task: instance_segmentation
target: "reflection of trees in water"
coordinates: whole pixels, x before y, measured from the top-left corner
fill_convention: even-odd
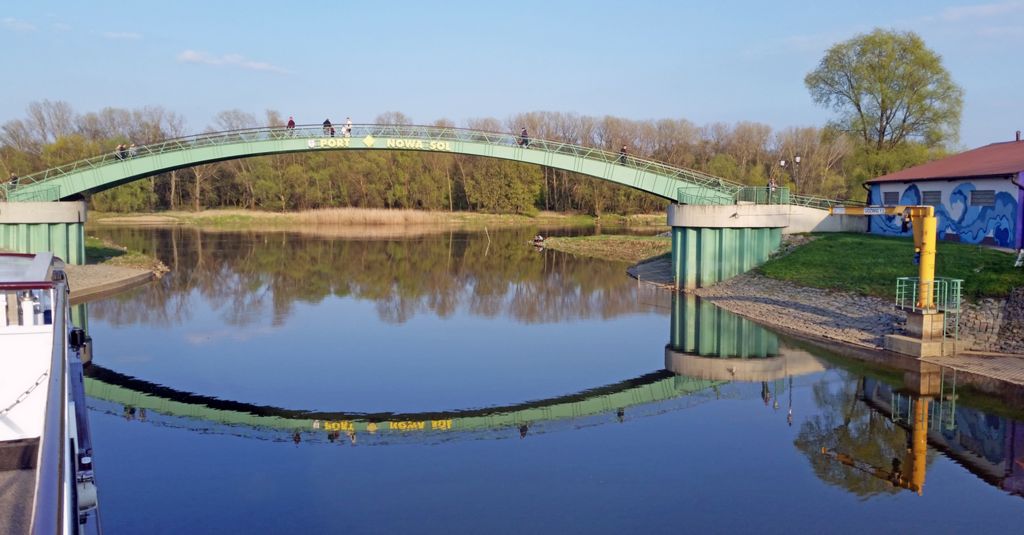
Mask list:
[[[579,258],[549,250],[539,252],[529,245],[533,228],[489,233],[453,233],[405,239],[381,240],[340,239],[289,232],[210,232],[187,228],[136,229],[116,228],[102,230],[103,235],[118,243],[156,256],[172,269],[161,280],[134,293],[89,305],[92,316],[115,324],[138,323],[171,324],[189,317],[191,296],[200,295],[230,325],[249,325],[269,311],[275,325],[284,323],[296,303],[316,303],[333,296],[375,301],[378,316],[384,321],[402,323],[422,312],[449,318],[461,307],[472,314],[490,317],[505,315],[526,323],[554,322],[577,318],[610,317],[645,309],[635,298],[635,286],[628,283],[622,264]]]
[[[795,440],[796,447],[806,454],[816,475],[824,482],[840,487],[862,498],[884,493],[898,494],[902,489],[872,475],[849,467],[822,454],[822,448],[848,455],[854,459],[887,470],[891,468],[893,459],[899,459],[905,470],[909,468],[908,455],[910,433],[868,406],[861,398],[861,381],[841,372],[845,380],[835,383],[822,381],[813,385],[814,401],[820,412],[804,421]]]

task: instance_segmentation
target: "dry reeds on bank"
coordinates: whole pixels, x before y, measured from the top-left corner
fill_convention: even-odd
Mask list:
[[[318,225],[340,225],[363,226],[386,225],[441,225],[450,222],[450,214],[443,212],[427,212],[414,210],[398,209],[335,208],[329,208],[304,211],[290,214],[289,218],[295,223]]]

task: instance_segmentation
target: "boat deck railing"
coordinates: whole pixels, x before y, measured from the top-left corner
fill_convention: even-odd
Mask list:
[[[51,288],[54,306],[53,323],[53,339],[43,433],[40,442],[35,493],[31,523],[32,533],[74,533],[77,525],[77,515],[64,514],[68,504],[74,504],[75,483],[66,449],[68,445],[67,420],[68,394],[67,373],[68,369],[65,314],[61,313],[66,303],[67,286],[65,282],[57,282]]]
[[[80,463],[76,432],[79,427],[71,420],[70,405],[76,390],[70,379],[72,358],[68,345],[69,324],[67,317],[68,288],[65,274],[58,259],[55,270],[45,269],[47,280],[19,280],[0,282],[0,293],[5,303],[13,299],[18,307],[4,306],[0,318],[0,333],[30,333],[36,336],[52,336],[50,355],[39,360],[48,361],[48,367],[26,394],[18,398],[16,405],[29,396],[33,390],[45,385],[46,389],[42,412],[43,416],[35,462],[35,480],[30,493],[26,488],[23,500],[32,504],[28,518],[0,518],[0,522],[27,523],[27,533],[79,533],[82,526],[79,520],[78,477]],[[49,266],[52,255],[34,255]],[[42,306],[21,308],[24,300]],[[23,272],[33,274],[40,270],[30,268]],[[8,313],[15,309],[21,310],[12,316]]]

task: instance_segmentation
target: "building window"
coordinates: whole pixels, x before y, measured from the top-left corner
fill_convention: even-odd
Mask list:
[[[899,192],[883,192],[883,205],[899,205]]]
[[[925,205],[937,206],[941,205],[941,191],[922,191],[922,203]]]
[[[975,190],[971,191],[970,202],[971,206],[982,206],[995,207],[995,190]]]

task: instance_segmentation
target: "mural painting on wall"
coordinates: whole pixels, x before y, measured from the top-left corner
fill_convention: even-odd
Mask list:
[[[935,207],[938,239],[948,241],[956,241],[975,244],[1009,247],[1015,247],[1015,232],[1014,225],[1017,220],[1018,201],[1011,195],[1005,192],[996,192],[994,206],[970,206],[970,192],[976,189],[975,184],[963,183],[954,188],[947,201]],[[872,216],[871,227],[873,233],[894,236],[912,236],[912,230],[903,233],[900,216]],[[900,205],[922,205],[922,197],[917,184],[910,184],[900,195]],[[882,196],[878,185],[873,185],[872,190],[872,199],[880,199]]]

